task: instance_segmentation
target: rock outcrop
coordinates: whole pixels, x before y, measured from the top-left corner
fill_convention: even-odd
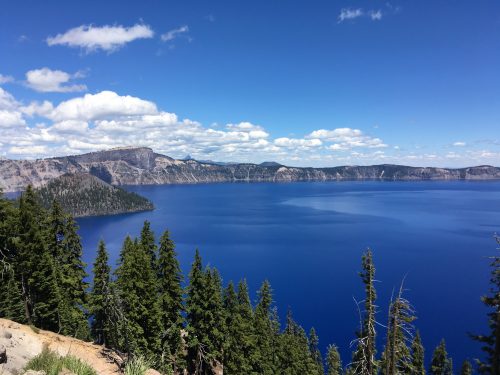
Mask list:
[[[138,147],[140,148],[122,148],[79,155],[35,160],[0,160],[0,188],[7,192],[21,191],[29,184],[38,187],[44,185],[49,181],[66,173],[89,173],[112,185],[133,185],[202,183],[225,182],[279,182],[302,181],[361,180],[478,180],[500,179],[500,167],[483,166],[455,169],[427,167],[414,167],[395,165],[353,166],[344,166],[328,168],[307,168],[289,167],[274,163],[253,164],[249,163],[231,164],[223,165],[193,160],[178,160],[156,153],[150,148]]]

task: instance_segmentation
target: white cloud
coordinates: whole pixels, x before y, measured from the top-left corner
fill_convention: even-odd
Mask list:
[[[306,138],[313,139],[320,139],[334,143],[328,147],[331,150],[346,150],[357,147],[374,148],[384,148],[388,146],[379,138],[373,137],[366,135],[359,129],[345,128],[337,128],[332,130],[322,129],[316,130],[306,136]]]
[[[373,10],[369,12],[369,14],[370,18],[374,21],[379,20],[381,20],[383,15],[381,10],[379,10],[375,11]]]
[[[144,115],[157,113],[157,109],[155,103],[130,96],[121,96],[111,91],[103,91],[96,94],[87,94],[82,97],[75,98],[62,102],[47,115],[47,118],[57,121],[70,120],[83,120],[87,121],[101,119],[116,116],[118,117]]]
[[[81,48],[88,52],[92,52],[101,49],[108,52],[113,52],[128,43],[137,39],[152,38],[154,33],[150,26],[142,24],[137,24],[131,27],[125,27],[120,25],[116,26],[111,26],[107,25],[99,27],[88,25],[83,25],[69,30],[63,34],[59,34],[53,37],[48,37],[46,41],[49,46],[60,45],[64,45],[70,47]]]
[[[80,84],[68,84],[71,79],[83,77],[83,73],[79,72],[72,75],[60,70],[52,70],[46,67],[39,69],[31,70],[26,73],[26,85],[36,91],[43,92],[73,92],[84,91],[87,89],[86,85]]]
[[[9,83],[14,81],[14,79],[13,77],[8,75],[4,75],[0,74],[0,85],[2,84]]]
[[[176,38],[180,35],[189,32],[189,28],[186,24],[176,29],[171,30],[161,35],[161,40],[165,42],[174,40]]]
[[[346,20],[350,20],[363,16],[364,12],[361,8],[354,9],[348,8],[342,8],[338,17],[338,22],[340,23]]]
[[[466,142],[460,141],[456,141],[458,142],[454,142],[453,145],[453,146],[458,147],[462,147],[466,146]]]

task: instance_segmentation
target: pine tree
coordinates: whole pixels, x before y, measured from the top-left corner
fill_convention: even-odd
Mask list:
[[[80,238],[77,233],[78,228],[73,218],[63,213],[61,208],[57,201],[54,201],[52,207],[49,217],[48,230],[48,242],[50,250],[56,264],[57,283],[61,292],[61,302],[59,308],[59,313],[61,321],[60,333],[76,337],[82,339],[88,339],[89,333],[87,319],[84,310],[87,301],[86,291],[89,285],[84,281],[86,277],[85,267],[85,263],[81,260],[83,251]]]
[[[202,261],[198,250],[196,250],[195,259],[192,265],[189,277],[190,282],[188,288],[186,305],[187,319],[187,331],[188,367],[189,373],[207,375],[212,373],[212,367],[221,362],[223,349],[224,323],[225,316],[222,304],[222,295],[221,291],[220,278],[216,272],[214,273],[209,269],[202,271]]]
[[[313,326],[310,330],[309,337],[309,351],[316,368],[316,372],[320,374],[324,374],[324,370],[322,358],[321,353],[319,349],[319,339]]]
[[[112,294],[111,285],[110,267],[108,263],[108,254],[106,250],[104,241],[100,239],[98,246],[97,256],[93,266],[93,285],[91,293],[89,297],[90,307],[90,312],[92,316],[92,322],[91,329],[93,338],[97,344],[102,344],[109,347],[114,344],[111,338],[111,332],[112,326],[110,312],[110,295]]]
[[[460,374],[463,375],[472,375],[472,367],[471,363],[467,360],[465,360],[462,365]]]
[[[271,287],[269,282],[265,279],[258,293],[258,301],[255,309],[254,320],[255,333],[257,353],[256,352],[258,358],[255,364],[255,371],[260,374],[267,375],[273,375],[277,372],[276,347],[276,343],[278,339],[279,327],[277,330],[272,320],[273,316],[272,305],[273,304]]]
[[[357,333],[358,339],[358,345],[353,357],[352,364],[353,370],[355,374],[365,374],[374,375],[377,373],[376,348],[376,328],[375,330],[376,321],[375,316],[377,307],[375,303],[376,299],[375,280],[375,270],[372,253],[369,248],[362,257],[362,266],[363,270],[360,275],[365,286],[365,293],[364,308],[361,330]]]
[[[153,231],[151,230],[151,226],[150,222],[146,220],[144,222],[140,237],[140,243],[141,245],[149,256],[151,260],[151,267],[156,270],[157,264],[157,247],[155,243],[155,239]]]
[[[121,261],[116,271],[118,292],[119,297],[123,303],[124,314],[126,321],[125,336],[122,341],[126,350],[134,354],[142,354],[147,356],[160,354],[161,316],[157,294],[156,272],[152,269],[150,256],[137,240],[133,241],[128,236],[124,243],[120,257]]]
[[[500,256],[497,255],[492,258],[491,266],[490,295],[482,297],[482,302],[491,310],[488,314],[488,321],[490,332],[486,335],[476,335],[472,336],[474,339],[483,344],[482,349],[486,354],[486,360],[478,360],[478,369],[480,373],[496,375],[500,374]],[[496,236],[495,237],[497,244],[500,245],[500,237]]]
[[[403,297],[403,285],[401,285],[399,292],[395,300],[391,302],[389,309],[389,320],[387,328],[387,342],[384,354],[384,370],[386,375],[409,374],[412,368],[410,350],[407,345],[408,337],[413,329],[411,324],[415,319],[414,312],[408,300]]]
[[[46,233],[44,211],[38,203],[37,198],[32,188],[29,185],[19,200],[19,228],[18,236],[14,240],[16,251],[14,266],[14,271],[19,282],[25,309],[25,320],[30,324],[35,324],[37,327],[58,332],[61,327],[61,321],[59,311],[62,299],[58,279],[55,260],[46,243],[45,235]]]
[[[182,340],[181,339],[181,331],[183,324],[183,315],[182,317],[183,303],[182,275],[175,250],[175,244],[171,239],[168,231],[165,231],[161,237],[160,242],[157,267],[158,271],[159,298],[161,307],[163,336],[162,334],[162,348],[167,358],[162,359],[168,362],[170,367],[175,371],[182,365],[179,363]]]
[[[280,365],[279,373],[290,375],[298,375],[302,374],[319,375],[317,365],[314,361],[310,353],[308,340],[303,328],[294,321],[290,309],[287,315],[287,324],[283,333],[280,337],[279,366]]]
[[[15,253],[12,240],[16,225],[18,213],[12,203],[3,198],[1,188],[0,191],[0,316],[21,323],[25,323],[25,316],[22,296],[19,282],[16,278],[14,263],[15,261]]]
[[[434,350],[431,363],[431,367],[429,373],[432,375],[453,375],[452,364],[452,359],[448,357],[448,352],[447,354],[445,340],[443,339],[435,350]]]
[[[425,375],[426,371],[425,372],[424,349],[421,340],[420,334],[418,330],[412,342],[411,347],[411,375]]]
[[[342,373],[342,364],[339,352],[338,353],[338,348],[334,345],[329,345],[327,352],[326,362],[327,364],[327,375],[341,375]]]

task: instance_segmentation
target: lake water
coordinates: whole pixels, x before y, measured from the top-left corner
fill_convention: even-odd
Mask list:
[[[368,247],[373,249],[377,272],[377,286],[380,323],[385,324],[387,307],[393,288],[397,288],[405,276],[406,297],[413,303],[419,317],[415,324],[421,332],[429,361],[432,350],[444,336],[457,371],[463,359],[480,356],[479,345],[468,338],[467,333],[486,331],[486,311],[479,298],[488,290],[489,257],[497,252],[493,234],[500,229],[500,182],[455,182],[366,182],[219,184],[189,185],[139,186],[126,188],[150,198],[157,207],[154,211],[134,214],[78,219],[84,246],[84,260],[91,265],[94,259],[98,240],[103,237],[111,254],[111,261],[115,264],[125,235],[138,235],[144,220],[150,220],[157,236],[168,227],[176,243],[182,268],[187,275],[196,248],[200,249],[204,263],[218,267],[225,282],[246,278],[252,291],[256,291],[264,278],[270,280],[282,321],[289,305],[297,321],[308,330],[312,325],[317,329],[323,351],[329,342],[339,345],[345,365],[350,359],[350,344],[359,321],[354,299],[362,300],[363,288],[358,274],[363,251]],[[385,332],[380,326],[377,339],[380,348],[385,341]]]

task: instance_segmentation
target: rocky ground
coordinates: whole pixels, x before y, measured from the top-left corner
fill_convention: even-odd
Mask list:
[[[19,324],[5,319],[0,319],[0,362],[2,362],[1,354],[4,348],[7,359],[6,363],[0,363],[0,375],[8,375],[23,374],[23,369],[29,360],[40,353],[45,345],[51,350],[62,356],[67,355],[72,355],[82,360],[94,368],[98,374],[103,375],[121,374],[120,367],[104,354],[103,347],[69,337],[46,331],[41,330],[37,332],[28,326]]]

